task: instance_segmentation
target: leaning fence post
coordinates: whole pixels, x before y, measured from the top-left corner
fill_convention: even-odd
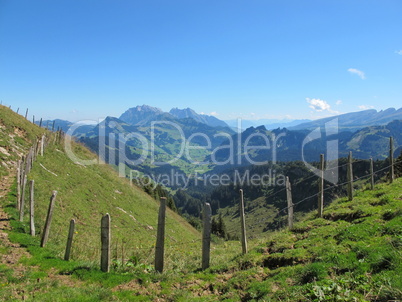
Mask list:
[[[41,144],[40,153],[43,158],[44,149],[44,145],[45,135],[42,135],[41,142]]]
[[[157,238],[155,250],[155,269],[156,271],[161,273],[163,272],[164,262],[164,250],[165,228],[166,206],[166,197],[161,197],[160,200],[160,205],[158,219]]]
[[[371,183],[371,190],[375,189],[374,188],[374,169],[373,158],[370,158],[370,167]]]
[[[19,220],[22,221],[23,221],[24,212],[25,200],[25,195],[27,180],[27,176],[25,173],[24,175],[22,187],[22,191],[20,203],[19,208]]]
[[[320,171],[319,182],[319,186],[318,205],[318,217],[322,218],[323,214],[324,200],[324,154],[321,154],[320,157],[320,165],[319,169]]]
[[[289,229],[292,229],[293,227],[293,206],[291,189],[291,185],[288,177],[286,177],[286,190],[287,196],[288,214],[288,225]]]
[[[57,191],[53,191],[51,196],[47,214],[46,220],[43,233],[42,235],[41,242],[40,246],[43,247],[45,246],[48,240],[50,229],[50,227],[52,220],[54,205],[57,194]]]
[[[21,191],[21,160],[19,160],[17,166],[17,199],[17,203],[16,207],[19,212],[20,207]]]
[[[390,137],[390,150],[389,152],[390,164],[389,179],[390,183],[393,183],[394,177],[394,160],[393,141],[393,137]]]
[[[74,234],[75,226],[75,219],[71,219],[69,229],[67,241],[65,253],[64,260],[68,261],[70,258],[72,243]]]
[[[110,226],[110,215],[107,213],[106,215],[102,217],[101,222],[101,270],[104,272],[109,272],[110,268],[110,241],[111,237]]]
[[[208,268],[210,264],[210,253],[211,231],[211,226],[212,222],[211,207],[209,203],[205,203],[204,205],[203,212],[203,231],[202,252],[202,270],[204,270]]]
[[[352,157],[352,153],[350,150],[348,158],[347,175],[347,179],[348,183],[347,188],[348,196],[348,200],[351,201],[353,200],[353,166],[352,161],[353,161]]]
[[[35,232],[34,217],[34,180],[31,180],[30,183],[30,234],[31,236],[35,236]]]
[[[246,254],[248,250],[247,244],[246,233],[245,215],[244,206],[244,200],[243,191],[244,190],[240,189],[240,202],[239,209],[241,221],[241,234],[242,252],[244,254]]]
[[[27,119],[28,115],[28,107],[26,110],[25,119]]]

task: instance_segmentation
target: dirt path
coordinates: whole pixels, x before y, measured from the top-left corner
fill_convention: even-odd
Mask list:
[[[10,220],[3,207],[7,202],[7,197],[10,190],[11,186],[17,176],[10,171],[10,175],[2,178],[0,182],[0,264],[12,271],[13,278],[24,280],[22,279],[31,272],[41,271],[40,267],[24,265],[20,263],[21,258],[30,258],[31,256],[25,248],[21,247],[18,243],[14,243],[9,240],[8,231],[11,230]],[[1,286],[8,286],[10,293],[10,299],[14,299],[25,300],[34,297],[36,292],[45,290],[39,286],[32,291],[27,292],[25,288],[24,282],[13,284],[8,284],[6,276],[0,272],[0,280]],[[47,276],[41,279],[37,279],[36,282],[48,282],[54,284],[56,283],[60,285],[72,287],[73,286],[79,286],[83,284],[83,282],[73,279],[69,276],[57,274],[57,271],[52,269],[46,272]]]
[[[2,206],[0,208],[0,244],[7,249],[10,249],[10,252],[6,254],[0,254],[1,263],[11,265],[16,269],[22,269],[22,266],[18,264],[19,261],[22,256],[30,257],[29,253],[18,244],[13,243],[9,240],[7,231],[11,229],[9,218],[5,212]],[[7,176],[3,178],[0,184],[0,197],[6,199],[14,177]]]
[[[13,271],[13,276],[16,278],[20,278],[30,269],[20,263],[19,262],[22,257],[30,257],[30,254],[23,248],[19,244],[13,243],[9,240],[7,231],[11,229],[9,217],[3,208],[4,201],[6,201],[11,186],[15,176],[12,174],[2,178],[0,184],[0,200],[2,200],[0,208],[0,245],[2,249],[2,253],[0,253],[0,263],[4,265],[9,269]],[[25,299],[25,293],[23,289],[14,289],[13,294],[14,298]]]

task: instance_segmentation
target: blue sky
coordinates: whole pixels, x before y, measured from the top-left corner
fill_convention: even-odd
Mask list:
[[[0,101],[15,108],[28,109],[38,118],[62,118],[71,120],[96,119],[109,115],[118,116],[130,107],[146,104],[168,111],[172,107],[189,108],[225,119],[240,117],[251,119],[266,118],[316,118],[369,108],[381,109],[402,107],[402,0],[367,0],[273,1],[269,0],[229,1],[171,0],[167,1],[101,0],[0,0]]]

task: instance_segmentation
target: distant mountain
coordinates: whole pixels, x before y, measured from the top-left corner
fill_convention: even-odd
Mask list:
[[[187,118],[191,118],[198,122],[205,124],[212,127],[229,127],[229,125],[223,121],[213,116],[205,115],[196,113],[195,111],[189,108],[184,109],[172,108],[169,113],[174,116],[180,119]]]
[[[265,127],[269,130],[280,128],[287,128],[291,127],[296,126],[303,123],[311,122],[311,120],[306,119],[303,119],[299,120],[295,120],[286,122],[286,119],[285,122],[281,122],[275,123],[265,124]]]
[[[215,117],[196,113],[193,109],[189,108],[184,109],[172,108],[169,112],[165,112],[158,108],[145,105],[137,106],[129,109],[125,112],[119,117],[120,120],[129,124],[137,126],[144,125],[150,125],[152,121],[169,120],[171,121],[191,118],[195,121],[212,127],[229,127],[225,122],[220,120]]]
[[[143,105],[141,106],[137,106],[129,109],[122,114],[119,119],[129,124],[134,125],[139,125],[144,123],[152,119],[157,119],[157,115],[158,116],[164,113],[161,109],[154,107],[152,107],[147,105]]]
[[[374,109],[366,110],[362,111],[343,114],[326,118],[320,119],[305,123],[300,124],[288,129],[295,130],[311,130],[315,129],[319,127],[324,127],[326,123],[338,118],[338,125],[341,130],[351,131],[355,131],[367,127],[375,125],[385,125],[395,120],[402,120],[402,107],[398,111],[394,108],[390,108],[383,111],[379,111],[379,112]]]
[[[296,126],[303,123],[309,122],[312,120],[304,119],[299,120],[285,119],[265,119],[251,120],[241,119],[241,126],[242,130],[244,130],[251,127],[257,127],[263,125],[268,129],[286,128],[294,126]],[[230,127],[234,128],[238,128],[238,120],[227,120],[225,121]]]
[[[41,126],[50,130],[52,130],[56,131],[59,129],[63,130],[66,133],[73,123],[69,121],[60,119],[56,119],[54,120],[43,120]],[[40,125],[40,121],[35,121],[35,124]]]
[[[50,130],[55,130],[53,131],[61,130],[66,133],[67,133],[70,128],[74,125],[74,123],[66,120],[56,119],[54,120],[43,120],[41,126]],[[92,130],[95,126],[96,125],[91,125],[83,124],[78,127],[77,126],[74,132],[74,136],[79,136],[84,134]],[[35,124],[40,125],[40,121],[35,121]]]
[[[353,151],[354,155],[359,158],[367,158],[371,157],[384,159],[388,156],[389,146],[389,138],[393,136],[394,142],[395,157],[399,156],[402,145],[402,120],[396,120],[386,125],[366,127],[354,133],[352,137],[347,142],[344,148]]]
[[[372,158],[377,159],[384,159],[388,157],[389,153],[389,139],[392,135],[394,139],[394,157],[399,156],[402,144],[402,120],[396,120],[384,125],[367,127],[354,132],[346,131],[342,131],[326,136],[321,133],[316,136],[309,130],[300,130],[278,129],[270,131],[263,126],[256,127],[251,127],[242,132],[241,135],[235,134],[229,140],[222,142],[222,148],[217,148],[215,153],[211,154],[211,158],[215,158],[218,162],[226,162],[231,158],[239,159],[233,164],[229,164],[214,167],[214,172],[220,172],[238,166],[249,165],[255,162],[274,161],[284,162],[305,160],[308,162],[318,161],[320,154],[326,154],[328,150],[328,142],[336,142],[338,157],[346,157],[351,150],[355,158],[366,159]],[[228,145],[229,141],[236,142],[231,149],[223,147]]]
[[[225,139],[235,132],[227,127],[212,127],[191,118],[184,118],[178,119],[169,113],[163,112],[150,120],[150,115],[136,125],[133,125],[115,117],[108,117],[84,136],[80,136],[79,140],[99,155],[103,161],[113,165],[118,165],[119,160],[127,165],[128,169],[138,170],[148,174],[160,175],[175,172],[183,174],[189,174],[201,171],[206,171],[212,168],[207,164],[197,164],[204,162],[210,153],[210,149],[218,148]]]

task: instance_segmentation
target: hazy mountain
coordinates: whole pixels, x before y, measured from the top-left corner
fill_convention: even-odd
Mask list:
[[[225,162],[232,158],[236,159],[234,166],[250,165],[256,162],[275,161],[273,160],[286,162],[305,160],[309,162],[319,160],[321,154],[325,154],[329,151],[327,143],[332,141],[336,143],[339,157],[346,157],[351,150],[353,153],[354,157],[364,159],[374,158],[375,159],[384,159],[388,157],[389,147],[389,139],[392,135],[394,139],[395,158],[399,155],[397,152],[402,145],[402,120],[396,120],[384,125],[367,127],[354,132],[346,131],[331,134],[328,136],[324,133],[318,132],[316,137],[310,130],[300,130],[278,129],[270,131],[263,126],[248,128],[240,134],[234,134],[230,140],[227,140],[222,143],[222,148],[218,149],[213,156],[220,162]],[[221,171],[233,167],[233,165],[224,165],[215,167],[215,171]],[[230,141],[235,142],[232,149],[223,147],[228,145]]]
[[[145,105],[137,106],[129,109],[121,115],[119,119],[129,124],[134,125],[150,125],[152,121],[168,120],[173,121],[176,119],[186,119],[191,118],[197,122],[205,124],[212,127],[229,127],[225,122],[218,119],[212,116],[205,115],[196,113],[195,111],[190,108],[183,109],[173,108],[167,113],[158,108]]]
[[[189,108],[184,109],[172,108],[169,113],[176,117],[180,119],[187,118],[191,118],[198,122],[203,123],[209,126],[214,127],[229,127],[228,124],[221,120],[213,116],[206,115],[197,113],[193,110]]]
[[[43,120],[41,126],[50,130],[52,130],[56,131],[59,129],[63,130],[66,133],[73,123],[69,121],[60,119],[56,119],[54,120]],[[40,125],[40,121],[35,121],[35,124]]]
[[[286,128],[298,125],[304,123],[309,122],[312,120],[304,119],[297,120],[287,119],[266,119],[250,120],[242,119],[241,122],[241,126],[242,130],[244,130],[251,127],[257,127],[263,125],[268,129],[285,128]],[[230,127],[234,128],[238,128],[238,120],[227,120],[225,121]]]
[[[291,127],[296,126],[303,123],[311,122],[311,120],[307,119],[299,119],[301,120],[286,121],[286,120],[281,122],[265,124],[265,126],[268,130],[280,128],[287,128]]]
[[[318,127],[323,127],[326,123],[338,118],[338,124],[340,129],[344,130],[353,131],[361,129],[368,126],[377,125],[384,125],[393,121],[394,120],[402,120],[402,107],[398,111],[394,108],[390,108],[383,111],[379,111],[379,112],[374,109],[366,110],[362,111],[343,114],[326,118],[320,119],[305,123],[300,124],[288,129],[295,130],[300,130],[305,129],[312,130]]]
[[[54,120],[43,120],[41,126],[50,130],[52,130],[56,131],[59,129],[66,133],[67,133],[70,128],[74,125],[75,129],[74,132],[74,136],[80,136],[92,130],[95,126],[96,125],[91,125],[83,124],[78,127],[72,122],[66,120],[56,119]],[[35,124],[40,125],[40,121],[35,121]]]
[[[122,114],[119,119],[129,124],[134,125],[138,125],[143,124],[143,123],[152,119],[157,119],[157,115],[158,116],[164,112],[160,109],[155,107],[152,107],[147,105],[143,105],[141,106],[137,106],[129,109]]]

